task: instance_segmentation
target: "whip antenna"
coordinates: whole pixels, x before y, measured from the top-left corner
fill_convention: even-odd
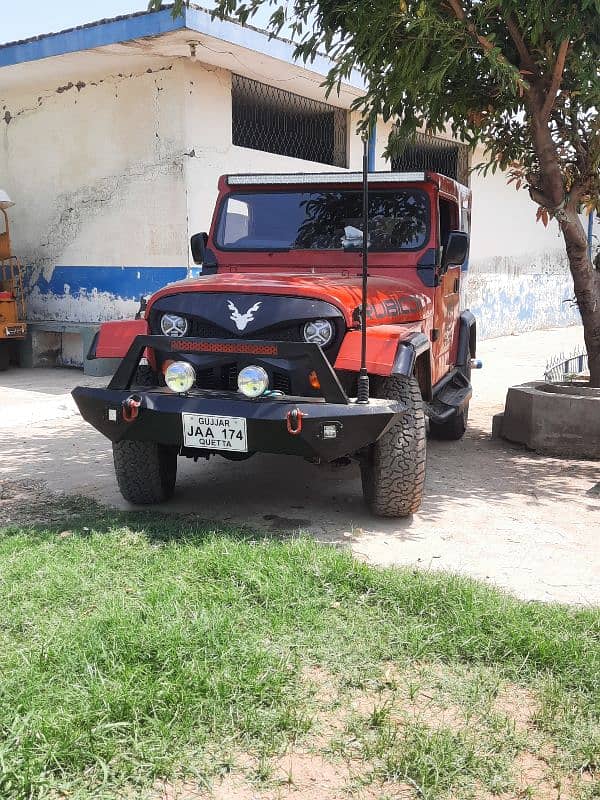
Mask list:
[[[368,281],[368,256],[369,234],[369,214],[368,203],[369,199],[368,180],[368,141],[366,136],[363,140],[363,231],[362,254],[362,290],[361,325],[361,365],[358,378],[357,397],[357,403],[368,404],[370,391],[369,382],[369,376],[367,370],[367,303]]]

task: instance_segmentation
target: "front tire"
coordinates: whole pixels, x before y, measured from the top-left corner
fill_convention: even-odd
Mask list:
[[[172,496],[175,488],[177,469],[177,449],[152,442],[123,440],[113,443],[113,457],[116,477],[119,489],[124,499],[135,505],[149,505],[164,502]]]
[[[373,396],[401,401],[407,409],[398,422],[393,425],[372,445],[361,463],[361,473],[364,498],[371,512],[377,516],[394,518],[407,516],[417,511],[421,505],[424,487],[426,458],[426,429],[422,398],[419,385],[415,378],[403,376],[392,376],[381,379],[374,387]]]

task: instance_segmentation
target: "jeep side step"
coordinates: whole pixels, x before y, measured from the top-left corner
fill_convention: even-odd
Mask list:
[[[460,409],[470,401],[472,394],[472,387],[470,381],[460,369],[455,369],[441,380],[433,389],[433,400],[425,405],[425,411],[430,420],[439,424],[447,421]]]

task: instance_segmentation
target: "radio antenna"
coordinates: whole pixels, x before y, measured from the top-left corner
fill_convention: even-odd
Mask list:
[[[369,376],[367,370],[367,304],[368,282],[368,257],[369,235],[369,199],[368,176],[369,161],[368,154],[368,139],[363,137],[363,178],[362,182],[363,198],[363,232],[362,255],[362,304],[360,317],[361,321],[361,364],[358,378],[357,395],[357,403],[368,404],[370,395]]]

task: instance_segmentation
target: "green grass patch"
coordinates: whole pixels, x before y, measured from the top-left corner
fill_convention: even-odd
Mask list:
[[[385,671],[391,662],[400,673],[422,664],[438,665],[442,692],[469,715],[486,714],[482,735],[417,721],[391,724],[384,710],[354,724],[367,772],[382,779],[408,782],[420,797],[467,797],[480,785],[492,792],[505,790],[511,781],[511,758],[523,746],[489,706],[504,681],[528,687],[539,697],[536,730],[552,744],[552,756],[564,769],[594,775],[598,768],[600,740],[600,611],[520,602],[470,580],[437,574],[371,568],[355,561],[349,554],[305,540],[256,540],[246,531],[207,529],[192,518],[112,512],[81,500],[49,505],[39,520],[0,529],[0,797],[21,800],[65,796],[82,799],[141,795],[158,780],[192,775],[201,781],[228,767],[231,752],[254,752],[261,763],[293,742],[309,741],[315,708],[302,669],[315,664],[335,676],[343,692],[386,683]],[[419,694],[417,675],[414,686],[407,694]],[[355,758],[340,748],[337,756]]]

